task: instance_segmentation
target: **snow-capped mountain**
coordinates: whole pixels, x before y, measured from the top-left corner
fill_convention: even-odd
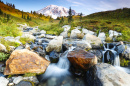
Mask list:
[[[45,15],[46,16],[50,16],[55,19],[58,17],[67,16],[68,16],[69,9],[66,8],[61,6],[54,5],[50,5],[36,12],[39,14],[40,14],[40,13]],[[77,15],[77,14],[73,9],[72,11],[72,15]]]

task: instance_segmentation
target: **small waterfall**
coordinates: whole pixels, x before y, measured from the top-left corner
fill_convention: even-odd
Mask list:
[[[109,44],[107,43],[106,47],[104,44],[104,51],[102,53],[103,55],[102,62],[105,62],[105,58],[108,60],[106,61],[110,61],[114,66],[120,66],[120,61],[119,56],[115,50],[116,46],[113,46],[113,48],[110,48]],[[110,51],[113,55],[113,57],[110,55]],[[106,58],[105,56],[106,53]]]
[[[59,59],[58,63],[51,63],[48,67],[46,71],[42,76],[41,82],[43,79],[46,79],[50,77],[60,77],[68,75],[71,75],[68,69],[69,69],[70,65],[69,60],[67,58],[68,52],[72,51],[75,47],[71,46],[73,47],[68,48],[70,49],[66,51],[62,54],[61,55],[59,58]],[[48,59],[48,57],[45,58]]]

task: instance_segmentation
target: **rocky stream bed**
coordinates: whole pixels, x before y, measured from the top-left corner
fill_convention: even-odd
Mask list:
[[[46,31],[42,30],[41,32],[37,27],[31,28],[33,27],[28,27],[25,25],[20,24],[20,25],[19,29],[23,30],[23,34],[21,37],[26,38],[26,37],[35,41],[33,42],[27,43],[24,45],[19,41],[20,37],[0,37],[0,38],[4,38],[6,40],[20,43],[21,45],[17,47],[10,46],[11,50],[10,57],[5,61],[0,62],[0,86],[129,86],[130,84],[130,64],[129,62],[127,67],[120,67],[120,60],[122,56],[125,59],[130,60],[130,44],[127,42],[118,42],[106,43],[105,40],[105,33],[101,32],[99,33],[98,38],[96,33],[80,27],[80,26],[71,31],[70,37],[69,38],[67,34],[71,26],[67,25],[63,26],[64,30],[59,36],[55,36],[50,34],[46,34]],[[117,36],[122,34],[115,31],[110,30],[109,33],[109,37],[115,40],[113,37]],[[7,52],[6,48],[4,44],[0,44],[0,51],[3,52]],[[33,76],[34,75],[28,76],[24,76],[24,74],[36,74]]]

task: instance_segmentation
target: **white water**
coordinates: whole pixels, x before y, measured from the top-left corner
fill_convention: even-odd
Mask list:
[[[72,51],[75,47],[71,46],[73,47],[68,48],[70,49],[66,51],[59,57],[59,59],[58,63],[53,63],[49,65],[46,71],[43,75],[44,80],[45,79],[51,77],[60,77],[68,75],[71,75],[69,71],[68,70],[70,66],[69,60],[67,58],[68,52]]]
[[[114,67],[118,70],[124,71],[125,72],[129,74],[130,74],[130,69],[122,67],[120,67],[120,59],[118,54],[117,56],[117,52],[113,49],[115,49],[115,45],[112,49],[109,49],[109,45],[108,43],[106,48],[104,45],[104,51],[102,52],[103,56],[103,63],[104,61],[104,57],[105,59],[104,55],[108,50],[112,52],[114,55]],[[110,60],[111,57],[108,51],[107,55],[106,59],[107,57],[107,60]]]
[[[117,52],[113,49],[117,48],[115,46],[111,49],[109,49],[109,45],[108,43],[106,48],[104,44],[104,51],[102,52],[103,56],[103,63],[104,61],[104,57],[105,59],[104,55],[106,52],[107,52],[107,56],[108,57],[106,57],[108,61],[112,58],[111,57],[109,53],[110,52],[108,52],[106,51],[110,51],[114,54],[114,66],[120,66],[120,62],[119,55],[117,55]]]

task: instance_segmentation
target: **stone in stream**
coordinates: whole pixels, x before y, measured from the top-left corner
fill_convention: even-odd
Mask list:
[[[26,49],[21,49],[23,50],[17,50],[13,51],[11,55],[7,61],[6,62],[6,68],[4,72],[4,75],[8,75],[19,74],[31,73],[35,73],[39,74],[40,73],[44,73],[46,69],[50,63],[50,62],[41,57],[37,54],[33,52]]]
[[[102,82],[103,86],[129,86],[130,84],[130,74],[128,74],[123,71],[118,70],[113,66],[109,64],[103,63],[98,64],[96,65],[97,69],[97,75],[101,82]]]
[[[5,77],[0,77],[0,86],[7,86],[7,84],[9,83],[9,79],[8,81]]]
[[[51,52],[50,53],[50,57],[49,55],[51,63],[57,63],[59,60],[59,54],[57,52],[53,51]]]
[[[33,82],[27,81],[22,81],[15,86],[35,86]]]
[[[97,64],[97,57],[93,54],[81,49],[76,49],[76,50],[69,52],[67,57],[72,65],[74,66],[74,68],[83,70],[87,70],[92,66],[96,64]]]
[[[81,31],[77,29],[75,29],[71,31],[70,39],[71,38],[77,38],[77,35],[81,33]]]
[[[60,36],[56,37],[52,40],[51,40],[46,48],[46,51],[49,52],[53,51],[53,50],[57,52],[60,52],[62,49],[63,37],[64,36]]]

